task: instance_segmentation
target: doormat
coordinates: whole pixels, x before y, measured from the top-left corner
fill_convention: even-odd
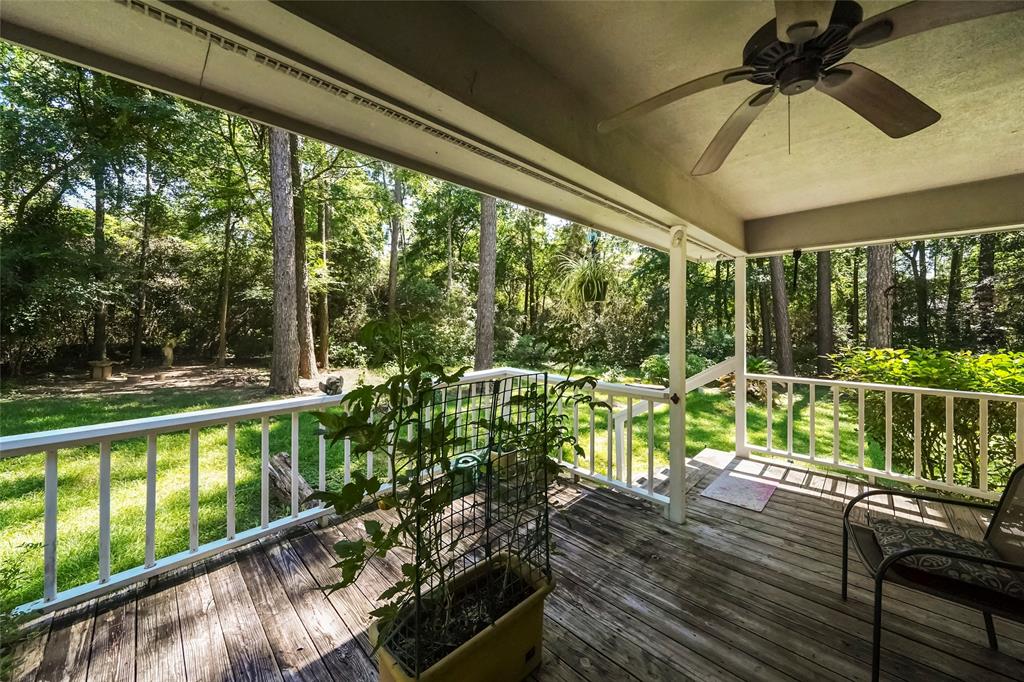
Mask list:
[[[758,512],[763,510],[776,488],[775,484],[750,479],[734,471],[727,470],[718,475],[701,493],[702,496]]]

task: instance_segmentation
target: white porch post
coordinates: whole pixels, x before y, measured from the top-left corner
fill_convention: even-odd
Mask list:
[[[670,350],[669,394],[671,399],[669,404],[670,428],[669,460],[670,464],[668,517],[671,522],[686,523],[686,504],[684,494],[685,482],[686,426],[685,422],[686,392],[685,386],[686,378],[686,227],[676,226],[671,233],[669,254],[670,260],[669,338]]]
[[[736,364],[735,373],[735,452],[738,457],[747,457],[749,454],[746,448],[746,356],[747,352],[746,267],[746,257],[736,257],[734,267],[734,303],[735,317],[734,338],[735,346],[734,355]]]

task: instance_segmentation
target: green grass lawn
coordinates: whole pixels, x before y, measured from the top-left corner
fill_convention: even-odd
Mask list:
[[[9,435],[232,405],[266,399],[260,391],[250,388],[159,388],[140,395],[76,395],[65,397],[37,397],[7,394],[0,401],[0,434]],[[42,591],[43,484],[43,454],[0,460],[0,562],[19,564],[24,579],[7,592],[0,609],[40,598]],[[58,469],[58,590],[89,582],[98,578],[98,447],[61,450]],[[114,442],[112,449],[111,556],[113,573],[144,562],[145,464],[145,438]],[[176,433],[158,437],[156,552],[159,558],[188,548],[188,433]],[[200,544],[226,535],[226,429],[221,426],[200,431]],[[692,457],[706,447],[734,450],[734,404],[731,394],[693,392],[687,399],[687,452]],[[237,530],[241,531],[259,524],[260,474],[260,424],[258,420],[237,424]],[[309,482],[317,481],[318,457],[314,418],[306,413],[300,420],[300,471]],[[657,468],[668,464],[668,407],[660,404],[654,411],[654,455]],[[841,454],[844,461],[856,461],[856,405],[842,404]],[[820,392],[816,412],[818,452],[831,453],[832,431],[831,402]],[[638,414],[633,431],[633,476],[647,472],[647,416]],[[594,414],[594,470],[607,472],[607,409]],[[794,449],[807,452],[807,392],[797,394],[794,406]],[[764,444],[765,414],[763,402],[752,400],[748,407],[748,441]],[[289,451],[290,427],[288,415],[271,421],[271,452]],[[786,448],[785,403],[781,401],[774,410],[773,433],[775,448]],[[343,456],[340,444],[327,453],[331,481],[341,481]],[[585,408],[580,413],[580,444],[590,453],[590,419]],[[871,442],[865,460],[877,467],[881,462],[881,451]],[[272,519],[284,516],[286,508],[272,509]],[[353,468],[365,468],[365,460],[353,459]],[[615,410],[624,409],[625,399],[616,399]],[[581,461],[581,466],[590,467],[589,458]],[[377,462],[378,473],[385,463]]]

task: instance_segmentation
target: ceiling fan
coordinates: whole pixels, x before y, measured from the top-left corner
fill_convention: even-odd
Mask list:
[[[906,36],[960,22],[1024,8],[1024,0],[993,1],[979,0],[916,0],[864,19],[861,6],[850,0],[775,0],[776,17],[756,31],[744,46],[742,66],[713,73],[672,88],[599,123],[598,132],[607,133],[631,121],[688,96],[724,85],[746,80],[766,87],[746,98],[723,125],[692,170],[692,175],[704,175],[716,171],[757,116],[780,93],[791,96],[815,89],[838,100],[894,139],[919,131],[938,121],[940,114],[892,81],[854,62],[838,63],[853,50],[877,46]]]

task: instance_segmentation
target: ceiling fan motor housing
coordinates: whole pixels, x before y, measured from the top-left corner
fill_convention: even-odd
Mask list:
[[[854,48],[846,41],[850,31],[862,21],[863,11],[859,4],[850,0],[839,0],[835,5],[828,29],[800,46],[778,41],[775,19],[765,24],[748,40],[743,53],[743,64],[755,70],[746,80],[762,85],[776,85],[782,94],[792,96],[812,89],[826,69],[842,60]]]

